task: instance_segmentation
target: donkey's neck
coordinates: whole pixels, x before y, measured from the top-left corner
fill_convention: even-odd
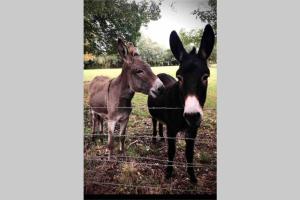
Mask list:
[[[165,90],[164,94],[160,97],[161,99],[161,105],[159,106],[166,107],[182,107],[183,105],[183,103],[181,99],[180,98],[181,94],[180,96],[179,84],[177,81],[176,83],[169,87],[165,89]]]
[[[123,99],[124,100],[131,101],[134,95],[134,91],[130,88],[128,80],[127,73],[126,69],[123,68],[121,73],[118,77],[113,80],[113,84],[115,87],[117,91],[115,94],[120,100],[121,103]]]

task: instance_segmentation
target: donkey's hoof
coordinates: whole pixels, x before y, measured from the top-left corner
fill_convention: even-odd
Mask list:
[[[122,149],[118,149],[118,153],[122,155],[123,156],[125,156],[125,152],[123,148],[123,151]]]
[[[193,177],[190,177],[190,182],[193,184],[197,184],[197,178],[195,176],[191,176]]]
[[[152,138],[152,144],[156,144],[156,138]]]
[[[100,143],[103,144],[104,142],[103,136],[102,138],[100,135]]]
[[[167,179],[167,180],[171,178],[173,174],[173,168],[169,167],[167,167],[166,172],[165,178]]]
[[[167,172],[165,176],[166,181],[167,180],[170,180],[171,179],[173,175],[172,172]]]
[[[108,155],[108,157],[111,157],[112,154],[111,149],[110,151],[107,147],[105,150],[105,155]]]

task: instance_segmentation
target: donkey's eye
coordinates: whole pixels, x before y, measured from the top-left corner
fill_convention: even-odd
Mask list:
[[[204,74],[201,78],[202,82],[205,84],[207,84],[207,80],[209,76],[208,74]]]
[[[141,74],[145,71],[138,69],[137,69],[136,72],[137,74]]]

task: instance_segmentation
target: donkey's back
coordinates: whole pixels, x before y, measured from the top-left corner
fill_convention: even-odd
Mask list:
[[[159,78],[163,83],[165,87],[168,87],[174,84],[175,82],[176,84],[176,79],[169,75],[165,73],[161,73],[157,75]]]

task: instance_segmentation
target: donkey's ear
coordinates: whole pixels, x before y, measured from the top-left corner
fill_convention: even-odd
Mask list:
[[[126,46],[123,40],[119,38],[118,39],[118,51],[119,53],[122,58],[126,58],[126,57],[128,53],[127,47]]]
[[[213,49],[214,45],[214,41],[215,39],[213,30],[211,26],[211,25],[207,24],[204,30],[204,32],[201,41],[200,48],[198,54],[204,59],[208,59]]]
[[[175,31],[172,31],[170,35],[169,44],[170,42],[170,48],[172,52],[176,59],[180,62],[182,62],[182,58],[187,54],[186,50],[184,48],[180,39]]]

